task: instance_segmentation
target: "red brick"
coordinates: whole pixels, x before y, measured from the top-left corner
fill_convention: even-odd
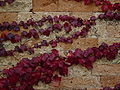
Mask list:
[[[57,11],[58,9],[58,0],[33,0],[33,10],[34,12],[43,11]]]
[[[115,85],[120,83],[120,76],[112,75],[113,76],[108,75],[110,76],[101,76],[100,79],[102,87],[109,87],[107,86],[112,87]]]
[[[10,22],[18,20],[17,19],[17,15],[19,14],[15,13],[0,13],[0,22]]]
[[[100,90],[100,88],[87,88],[87,90]]]
[[[72,1],[64,0],[59,0],[59,6],[58,11],[66,11],[79,12],[81,11],[86,12],[96,11],[100,11],[94,4],[86,5],[84,5],[83,1],[79,2]]]
[[[90,88],[95,87],[100,87],[100,82],[99,77],[91,76],[92,75],[88,75],[86,76],[72,77],[66,77],[64,78],[63,76],[60,87],[73,88],[77,89],[78,88],[83,88],[92,87]]]
[[[114,21],[108,21],[107,23],[106,30],[107,34],[106,32],[108,38],[120,38],[120,28],[119,30],[120,23],[118,22],[114,22],[116,21],[112,22]]]
[[[72,44],[68,44],[60,43],[60,46],[65,50],[69,50],[78,48],[85,49],[95,46],[97,46],[98,40],[95,38],[79,38],[75,40],[74,40]]]
[[[94,64],[94,69],[93,67],[92,74],[95,75],[120,75],[120,64],[114,64],[104,65],[98,64]]]
[[[0,15],[0,23],[7,22],[11,23],[13,21],[17,21],[18,17],[18,14],[16,13],[6,13],[8,12],[5,13],[1,12]],[[0,31],[0,35],[3,33],[7,33],[9,31],[5,31],[1,33]]]

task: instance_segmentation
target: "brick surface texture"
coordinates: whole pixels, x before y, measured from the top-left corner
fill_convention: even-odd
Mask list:
[[[37,20],[43,16],[52,15],[52,16],[59,15],[69,15],[79,17],[84,19],[88,19],[89,17],[93,15],[97,15],[101,12],[100,7],[97,7],[93,4],[85,6],[82,2],[78,3],[74,1],[60,0],[14,0],[16,1],[12,4],[4,7],[0,7],[0,23],[8,21],[8,22],[17,21],[25,21],[31,18],[35,20]],[[37,90],[98,90],[103,87],[108,86],[113,87],[115,84],[120,83],[120,55],[118,55],[115,61],[107,61],[104,59],[99,60],[95,62],[93,70],[87,70],[87,69],[80,66],[74,66],[69,68],[69,72],[68,76],[62,78],[62,80],[59,87],[54,87],[53,83],[47,85],[40,82],[37,86],[33,87]],[[98,20],[95,26],[94,25],[86,38],[79,38],[75,40],[74,40],[73,44],[69,44],[59,43],[57,47],[55,48],[59,50],[61,55],[64,56],[66,55],[66,50],[73,50],[77,48],[81,48],[83,50],[92,47],[100,45],[103,42],[107,42],[105,43],[111,44],[115,42],[120,42],[120,22],[116,21],[100,21]],[[44,47],[41,49],[35,49],[35,54],[30,55],[26,52],[22,53],[16,53],[14,57],[0,57],[0,71],[4,70],[3,69],[12,67],[12,65],[16,65],[20,60],[22,58],[27,58],[25,57],[31,58],[34,56],[38,55],[41,53],[48,52],[53,48],[49,47]],[[57,33],[53,33],[48,37],[41,36],[39,40],[31,39],[28,40],[24,39],[19,43],[15,44],[10,44],[12,43],[8,41],[4,43],[4,47],[9,50],[9,49],[13,49],[16,45],[19,45],[24,43],[28,45],[30,47],[37,42],[39,42],[44,39],[48,40],[48,41],[52,39],[56,36],[65,35],[64,31]],[[113,3],[118,2],[120,3],[120,0],[109,0],[113,2]],[[80,28],[76,29],[80,31]],[[5,31],[6,34],[9,31]],[[3,33],[5,32],[0,32],[0,34]],[[21,29],[21,31],[23,30],[25,29]],[[17,32],[12,32],[15,33]]]

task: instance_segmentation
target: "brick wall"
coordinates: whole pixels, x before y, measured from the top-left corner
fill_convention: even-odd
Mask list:
[[[35,19],[33,20],[38,20],[40,17],[50,15],[54,16],[55,15],[61,15],[59,14],[65,15],[65,14],[73,16],[81,17],[85,19],[87,19],[92,15],[97,15],[101,12],[100,7],[96,7],[94,4],[85,6],[84,4],[83,6],[83,2],[79,3],[73,1],[61,0],[16,0],[12,5],[8,5],[4,7],[0,8],[0,22],[9,21],[9,22],[16,21],[27,20],[31,18]],[[40,82],[38,86],[33,86],[38,90],[44,90],[42,89],[49,90],[68,90],[77,89],[98,90],[102,87],[109,86],[113,87],[115,84],[120,83],[120,63],[119,65],[120,59],[120,55],[118,55],[117,59],[113,61],[108,61],[104,59],[98,61],[94,63],[94,67],[93,70],[87,70],[87,69],[80,66],[74,66],[69,68],[69,74],[67,77],[63,77],[61,83],[59,87],[53,87],[53,83],[46,85]],[[56,47],[60,52],[62,56],[66,55],[66,50],[69,50],[77,48],[86,49],[86,48],[100,45],[103,42],[107,42],[105,43],[111,44],[114,42],[120,42],[120,22],[116,21],[100,21],[98,20],[96,25],[92,27],[91,31],[90,31],[88,36],[85,38],[80,38],[74,41],[72,45],[71,44],[67,44],[59,43],[60,44]],[[14,57],[0,57],[0,70],[2,70],[6,68],[9,68],[16,64],[22,58],[28,57],[30,58],[34,56],[36,56],[40,53],[48,52],[53,48],[49,47],[44,47],[41,49],[37,49],[35,50],[35,54],[31,55],[30,56],[27,52],[21,53],[16,53]],[[44,39],[49,40],[50,40],[56,36],[56,33],[52,33],[49,37],[41,36],[39,40],[35,41],[33,38],[28,40],[23,38],[22,42],[16,44],[12,44],[8,41],[4,43],[5,48],[9,49],[13,49],[15,45],[19,45],[25,43],[29,46],[32,46],[34,43],[39,42]],[[109,0],[113,2],[119,2],[120,4],[120,0]],[[64,31],[59,33],[57,34],[59,35],[64,35]]]

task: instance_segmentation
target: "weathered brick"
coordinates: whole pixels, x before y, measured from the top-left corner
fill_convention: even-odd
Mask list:
[[[6,6],[2,7],[0,7],[0,12],[19,12],[24,11],[22,12],[27,11],[29,12],[31,8],[32,10],[32,0],[15,0],[15,2],[14,2],[10,5],[7,4]]]
[[[34,85],[34,89],[39,90],[51,90],[52,86],[51,88],[50,84],[47,84],[40,82],[39,81],[38,85]],[[53,90],[54,90],[54,89],[53,88]]]
[[[115,84],[120,83],[120,76],[117,76],[120,73],[119,70],[120,69],[119,64],[112,64],[111,65],[112,61],[105,61],[105,59],[102,60],[106,62],[95,62],[98,64],[94,64],[94,69],[93,67],[92,75],[108,75],[106,76],[101,76],[101,78],[100,78],[96,76],[91,76],[91,71],[89,71],[86,69],[80,66],[74,66],[69,68],[69,72],[68,77],[65,77],[63,78],[60,86],[55,88],[50,85],[47,85],[40,82],[38,85],[39,86],[33,86],[38,90],[81,90],[79,89],[85,90],[99,90],[99,87],[102,86],[112,86]],[[33,0],[33,11],[35,11],[35,13],[23,12],[18,13],[18,21],[22,20],[25,21],[31,18],[34,18],[32,19],[37,20],[43,16],[51,15],[55,16],[54,15],[66,14],[68,15],[80,17],[84,19],[88,19],[91,16],[95,14],[90,11],[100,11],[100,9],[96,8],[96,6],[92,4],[93,5],[86,5],[88,6],[83,5],[83,2],[78,3],[74,1],[56,0]],[[120,33],[119,29],[120,27],[119,22],[107,21],[100,21],[98,20],[96,25],[94,27],[96,30],[99,37],[98,39],[89,37],[89,35],[88,34],[87,38],[80,38],[76,40],[73,41],[75,42],[71,45],[72,44],[65,44],[61,43],[55,48],[59,50],[61,54],[59,55],[64,55],[64,52],[66,52],[66,50],[79,48],[84,49],[88,48],[89,47],[98,46],[98,42],[100,44],[103,42],[108,42],[106,43],[111,44],[114,42],[120,42]],[[38,53],[51,52],[49,51],[53,48],[49,47],[44,47],[40,49],[35,49],[35,54],[29,55],[28,52],[22,53],[15,53],[15,57],[6,57],[4,58],[0,57],[0,70],[4,70],[3,69],[12,67],[12,65],[14,65],[22,58],[26,57],[31,58],[34,56],[36,56],[40,54]],[[32,0],[17,0],[11,5],[9,5],[2,8],[0,8],[0,11],[18,11],[30,11],[32,4],[31,5]],[[15,20],[17,20],[17,14],[15,13],[9,14],[11,13],[0,13],[0,22],[7,21],[11,22]],[[35,43],[40,41],[41,40],[36,41],[35,39],[29,39],[28,43],[27,40],[23,40],[22,44],[23,43],[26,42],[27,46],[32,46],[34,42]],[[54,39],[57,34],[53,33],[49,36],[51,37],[45,37],[41,36],[40,39],[43,39],[47,40]],[[8,44],[10,44],[8,48],[7,45],[3,45],[8,49],[12,49],[14,45],[10,43]],[[71,13],[67,12],[52,12],[55,11],[72,11]],[[111,0],[109,1],[116,2],[120,2],[120,0]],[[53,11],[51,12],[38,12],[40,11]],[[57,35],[63,35],[64,32],[60,33]],[[102,64],[107,64],[105,65],[100,65]],[[79,12],[79,11],[83,11],[84,12]],[[100,85],[100,81],[101,79],[101,83]],[[23,30],[22,28],[21,32]],[[114,75],[116,75],[115,76],[111,76]],[[111,82],[108,81],[110,80]]]
[[[120,39],[118,38],[98,38],[98,44],[101,45],[101,43],[105,42],[106,43],[110,45],[112,45],[114,43],[119,43],[120,41]]]
[[[120,23],[117,21],[108,21],[107,23],[106,30],[107,34],[106,32],[108,38],[120,38],[120,31],[118,27],[120,26]]]
[[[119,43],[120,41],[120,39],[118,38],[103,38],[99,37],[98,39],[98,43],[99,45],[104,42],[110,45],[114,43]]]
[[[95,46],[97,46],[98,40],[95,38],[79,38],[75,40],[74,40],[72,44],[68,44],[60,43],[60,46],[65,50],[69,50],[78,48],[85,49]]]
[[[78,17],[84,19],[89,19],[90,17],[91,16],[95,14],[92,12],[71,12],[70,15],[73,16]]]
[[[43,11],[57,11],[58,9],[58,0],[33,0],[33,10],[34,12]]]
[[[107,86],[111,87],[114,87],[115,85],[120,83],[120,76],[114,75],[111,76],[109,75],[105,76],[101,76],[100,79],[102,88],[103,87],[109,87]]]
[[[17,19],[17,15],[19,14],[15,13],[5,13],[1,12],[0,15],[0,23],[5,22],[10,22],[18,20]]]
[[[117,58],[112,61],[107,60],[106,58],[102,58],[102,59],[96,61],[95,64],[105,64],[103,65],[107,64],[105,65],[114,64],[118,64],[120,61],[120,55],[119,55],[116,57]]]
[[[119,29],[120,23],[117,21],[111,21],[97,20],[96,23],[95,27],[94,25],[92,31],[93,29],[97,32],[95,32],[97,37],[98,37],[98,41],[99,45],[104,42],[110,44],[118,42],[120,42],[120,37],[119,39],[120,35],[120,30]],[[100,13],[95,13],[95,15],[98,15]]]
[[[104,38],[104,39],[108,38],[106,29],[107,25],[106,23],[108,23],[106,21],[102,20],[98,20],[97,19],[96,24],[97,25],[93,26],[95,30],[96,28],[96,33],[98,38]]]
[[[82,11],[87,12],[96,11],[100,11],[99,7],[98,9],[94,4],[87,5],[84,5],[83,1],[79,2],[72,1],[64,0],[59,0],[59,6],[58,11],[67,11],[78,12]]]
[[[5,69],[10,68],[9,66],[0,66],[0,70],[1,71]],[[0,76],[2,73],[0,72]]]
[[[85,88],[86,89],[80,88],[56,88],[54,89],[50,89],[53,90],[88,90]]]
[[[69,77],[74,77],[86,75],[90,75],[91,74],[91,70],[89,70],[79,65],[77,66],[75,66],[69,67],[68,74]]]
[[[69,76],[67,77],[63,77],[63,79],[62,79],[60,87],[65,87],[78,89],[76,88],[88,88],[92,87],[90,88],[96,87],[100,87],[100,78],[98,77],[93,76],[89,75],[85,76],[73,77],[70,78]]]
[[[35,20],[39,20],[43,17],[41,16],[45,16],[52,15],[50,16],[63,15],[69,15],[69,12],[33,12],[35,13],[29,12],[19,12],[18,15],[18,21],[22,21],[21,20],[25,21],[32,18]]]
[[[94,67],[92,71],[92,75],[120,75],[120,64],[112,64],[106,65],[94,64]]]
[[[20,61],[15,58],[11,56],[12,57],[0,57],[0,71],[7,68],[11,68],[14,64],[15,66],[17,62],[18,62]]]
[[[96,33],[97,33],[99,38],[110,39],[108,38],[114,38],[118,39],[120,36],[120,32],[119,28],[120,24],[119,21],[115,21],[103,20],[97,20],[96,23],[97,24],[93,27],[96,29]],[[95,16],[97,16],[101,13],[94,13]],[[112,40],[113,39],[111,39],[111,40]]]
[[[115,3],[120,3],[120,0],[109,0],[110,2]]]
[[[87,88],[87,90],[100,90],[100,88]]]

